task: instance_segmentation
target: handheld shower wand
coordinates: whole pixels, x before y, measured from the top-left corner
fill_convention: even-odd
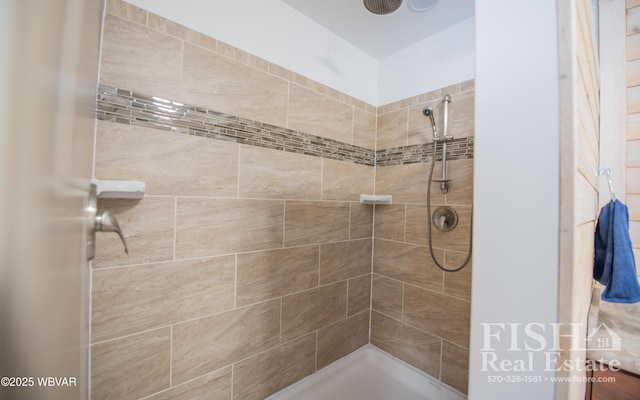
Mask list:
[[[434,116],[433,109],[429,107],[426,107],[423,111],[423,115],[429,117],[432,125],[433,135],[434,141],[438,138],[436,125],[435,122]]]
[[[432,125],[434,146],[434,154],[433,158],[435,159],[435,155],[437,146],[437,143],[442,143],[442,174],[441,179],[433,181],[441,183],[440,184],[441,193],[446,194],[449,189],[449,179],[447,179],[447,161],[446,157],[447,147],[447,142],[454,138],[446,133],[448,133],[448,107],[452,97],[448,93],[443,98],[444,114],[444,120],[443,124],[444,132],[442,136],[438,136],[434,116],[433,109],[429,107],[423,108],[423,115],[429,117]]]

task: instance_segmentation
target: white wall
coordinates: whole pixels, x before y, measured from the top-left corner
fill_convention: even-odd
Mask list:
[[[446,30],[379,61],[353,46],[280,0],[246,0],[240,1],[218,0],[125,0],[128,2],[218,39],[376,106],[399,100],[455,83],[474,78],[474,42],[473,19],[466,20]]]
[[[475,74],[475,25],[474,18],[470,18],[385,58],[380,61],[378,84],[378,100],[381,105],[447,86],[474,78]]]
[[[280,0],[179,0],[125,0],[128,2],[218,39],[246,51],[374,105],[377,105],[377,87],[378,65],[377,60],[332,33]]]
[[[476,3],[476,89],[474,181],[474,238],[469,400],[504,399],[554,399],[553,372],[546,371],[540,354],[534,354],[534,371],[509,373],[483,372],[482,351],[486,337],[481,323],[534,323],[548,324],[557,322],[558,293],[559,183],[559,93],[557,19],[556,0],[525,0],[514,2],[499,0],[483,0]],[[511,340],[503,335],[502,341],[492,340],[496,355],[501,359],[515,359],[526,354],[509,351]],[[541,383],[498,383],[489,381],[491,375],[541,376]],[[554,333],[548,330],[544,336],[550,342]]]

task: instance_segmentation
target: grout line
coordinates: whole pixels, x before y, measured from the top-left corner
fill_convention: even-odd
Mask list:
[[[370,281],[370,295],[369,318],[368,343],[371,343],[372,329],[371,330],[372,324],[373,296],[374,271],[375,239],[375,215],[376,205],[373,205],[372,210],[372,229],[371,244],[372,252],[371,250],[370,271],[371,276]],[[374,181],[375,184],[375,178]]]
[[[323,158],[321,158],[321,162],[320,164],[321,168],[320,175],[320,199],[321,201],[324,200],[324,194],[323,189],[324,191],[324,184],[323,186],[324,180],[324,163],[325,159]]]
[[[438,380],[442,381],[442,370],[443,352],[443,345],[444,341],[442,338],[440,341],[440,351],[439,370],[439,375]]]
[[[170,328],[170,344],[169,365],[169,388],[173,387],[172,377],[173,373],[172,369],[173,367],[173,325],[171,325]]]
[[[232,365],[230,364],[212,371],[207,372],[203,374],[187,380],[178,384],[174,386],[170,386],[166,388],[161,390],[145,396],[138,400],[144,400],[156,398],[159,395],[167,393],[173,389],[179,387],[188,387],[192,383],[203,378],[213,374],[216,374],[225,369],[228,368],[230,369],[229,373],[233,372],[232,371]]]
[[[283,343],[282,329],[283,313],[283,297],[280,297],[280,323],[279,342],[281,346]]]
[[[315,357],[315,360],[314,371],[318,371],[318,357],[319,339],[319,329],[315,331],[316,335]]]
[[[179,82],[178,91],[178,100],[181,100],[183,97],[183,78],[184,62],[185,46],[185,42],[186,41],[181,38],[180,39],[181,43],[180,60]]]
[[[404,208],[403,225],[403,242],[406,243],[408,242],[406,240],[407,236],[407,221],[408,205],[406,204],[404,204]]]
[[[240,179],[241,175],[240,173],[241,155],[241,151],[242,145],[238,144],[237,160],[236,171],[236,190],[236,198],[240,199],[240,187],[241,183]]]
[[[238,278],[238,255],[236,254],[234,258],[235,259],[234,278],[234,292],[233,307],[234,311],[237,307],[237,298]]]
[[[406,146],[409,146],[409,126],[410,117],[409,113],[410,107],[405,107],[406,119],[406,136],[405,143],[406,141]],[[416,98],[417,100],[417,95]]]
[[[282,247],[280,248],[289,248],[289,246],[286,246],[286,209],[287,201],[289,200],[283,200],[283,210],[282,235]],[[295,246],[290,246],[293,247],[297,247]]]
[[[233,400],[234,396],[234,380],[235,364],[233,364],[231,365],[230,390],[230,395],[229,400]]]
[[[348,225],[348,239],[349,241],[353,239],[351,237],[352,218],[352,214],[353,206],[354,202],[349,202],[349,206]]]
[[[354,145],[355,137],[355,129],[356,111],[356,107],[354,106],[352,106],[352,111],[351,138],[351,144]]]
[[[404,312],[405,294],[405,289],[406,283],[403,282],[402,285],[401,305],[401,313],[400,318],[403,323],[404,321]]]
[[[391,319],[397,322],[405,325],[408,327],[429,335],[457,346],[466,350],[469,350],[470,348],[450,341],[445,338],[438,335],[434,333],[427,331],[412,324],[402,321],[379,310],[374,310],[372,311]]]
[[[180,325],[221,315],[227,313],[233,312],[264,304],[278,300],[280,298],[273,298],[246,305],[241,306],[234,309],[227,309],[204,315],[179,321],[151,327],[134,332],[115,337],[111,337],[94,342],[91,344],[102,344],[147,333],[167,328],[171,326]]]
[[[289,115],[291,100],[291,82],[285,79],[287,83],[287,102],[285,120],[285,127],[289,129]]]
[[[445,291],[445,287],[447,271],[443,271],[442,278],[441,287],[442,285],[442,292],[444,295]],[[446,269],[447,265],[447,251],[446,248],[443,252],[443,264],[441,264],[445,266]]]
[[[316,287],[320,287],[321,281],[321,270],[322,250],[322,245],[320,244],[318,244],[318,265],[317,282]]]
[[[345,319],[349,317],[349,312],[348,314],[349,306],[349,295],[350,279],[347,279],[346,292],[345,311]]]
[[[173,250],[172,261],[176,261],[177,238],[177,215],[178,201],[178,197],[174,197],[174,211],[173,232]]]

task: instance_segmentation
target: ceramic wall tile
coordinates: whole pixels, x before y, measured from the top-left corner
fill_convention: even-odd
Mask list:
[[[175,386],[168,390],[159,393],[148,398],[148,400],[229,400],[231,397],[231,367],[226,367],[204,376],[180,385]]]
[[[319,245],[309,246],[241,254],[237,255],[237,287],[236,292],[237,306],[241,306],[278,297],[312,288],[318,286],[319,256]]]
[[[96,399],[112,399],[116,400],[137,399],[167,388],[170,384],[170,354],[171,348],[170,327],[160,329],[115,340],[91,345],[91,398]]]
[[[328,160],[323,161],[322,200],[340,200],[359,201],[361,194],[372,194],[374,191],[374,169],[369,166],[356,164],[344,161]]]
[[[238,145],[230,142],[218,141],[187,135],[164,132],[149,128],[99,121],[97,135],[95,169],[96,178],[106,180],[135,180],[145,182],[148,195],[236,197],[238,192],[237,186],[238,178]],[[184,157],[175,156],[181,153]]]
[[[403,295],[403,283],[398,281],[374,274],[373,276],[372,299],[372,305],[373,309],[393,318],[400,320],[402,319]]]
[[[102,199],[98,202],[98,207],[109,211],[115,216],[126,240],[129,253],[125,254],[123,245],[117,234],[97,233],[96,238],[95,256],[92,266],[96,268],[138,264],[173,260],[173,248],[175,209],[175,202],[173,198],[158,198],[149,197],[140,200]]]
[[[150,93],[162,98],[177,99],[179,95],[182,43],[179,39],[153,30],[107,13],[105,17],[103,34],[100,76],[100,82],[118,87]]]
[[[410,364],[419,369],[435,377],[439,377],[440,369],[441,339],[399,321],[386,316],[377,312],[373,311],[371,318],[371,344]]]
[[[267,350],[279,344],[280,324],[280,301],[279,299],[175,325],[172,329],[172,384],[179,384],[229,365],[235,362]]]
[[[295,84],[291,84],[289,94],[289,103],[288,128],[301,131],[351,144],[353,131],[353,107],[332,98],[305,88]]]
[[[447,340],[443,341],[442,354],[441,379],[445,384],[449,385],[463,393],[467,393],[468,388],[469,350],[466,348],[450,343]]]
[[[282,302],[282,340],[287,341],[303,335],[346,318],[347,308],[347,282],[342,282],[325,286],[288,296],[283,297]]]
[[[375,224],[375,234],[376,238],[398,241],[405,241],[405,226],[406,204],[392,204],[392,205],[376,207]]]
[[[348,305],[347,309],[348,311],[347,315],[352,316],[367,310],[370,308],[371,300],[371,274],[366,275],[348,280]]]
[[[188,44],[184,44],[183,67],[181,90],[181,101],[192,104],[279,126],[286,126],[288,82],[272,75],[195,46]]]
[[[370,239],[363,239],[351,241],[322,244],[320,248],[320,284],[327,284],[371,273],[371,261],[370,257],[372,250],[372,243]]]
[[[404,165],[390,166],[378,168],[376,172],[376,194],[392,194],[394,203],[419,203],[426,204],[426,191],[429,168],[429,164],[408,164]]]
[[[346,202],[292,201],[286,201],[285,224],[285,246],[297,246],[301,245],[341,241],[349,239],[349,222],[350,204]]]
[[[364,147],[370,149],[375,149],[376,145],[375,143],[376,135],[377,118],[376,115],[360,109],[356,108],[354,110],[353,144],[355,145]]]
[[[322,328],[318,331],[318,357],[317,368],[320,369],[360,348],[368,343],[369,339],[369,312],[362,312],[358,314],[329,326]]]
[[[403,306],[404,316],[403,321],[461,346],[468,347],[470,324],[470,303],[466,301],[407,285],[404,291],[404,301]]]
[[[373,227],[373,206],[369,205],[352,202],[350,205],[350,239],[370,238],[372,237]]]
[[[240,154],[239,187],[239,197],[244,198],[304,199],[315,200],[320,199],[322,162],[321,158],[291,153],[275,151],[252,146],[242,146]]]
[[[240,362],[233,366],[233,376],[234,386],[233,399],[242,400],[261,400],[282,389],[315,372],[316,344],[316,334],[312,333]]]
[[[130,20],[139,24],[144,25],[146,24],[147,16],[148,12],[145,10],[140,8],[121,0],[108,0],[106,3],[106,9],[107,13]]]
[[[441,292],[443,284],[443,272],[434,265],[428,248],[409,244],[399,243],[382,240],[376,240],[374,251],[374,263],[373,270],[375,274],[381,275],[389,278],[432,290]],[[436,249],[436,256],[442,260],[443,252]]]
[[[92,311],[92,338],[94,342],[134,333],[231,309],[234,305],[234,290],[235,258],[230,256],[216,258],[192,260],[112,269],[98,269],[93,272]]]
[[[283,201],[271,200],[219,199],[179,198],[177,204],[176,229],[176,258],[180,259],[259,250],[282,248],[284,207]]]
[[[377,132],[376,149],[380,150],[392,147],[407,146],[407,117],[408,119],[407,109],[401,109],[378,115],[377,126]]]

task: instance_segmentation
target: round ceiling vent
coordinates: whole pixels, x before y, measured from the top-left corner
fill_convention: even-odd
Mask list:
[[[402,0],[363,0],[365,7],[371,12],[375,14],[382,15],[391,13],[397,10],[402,4]]]

